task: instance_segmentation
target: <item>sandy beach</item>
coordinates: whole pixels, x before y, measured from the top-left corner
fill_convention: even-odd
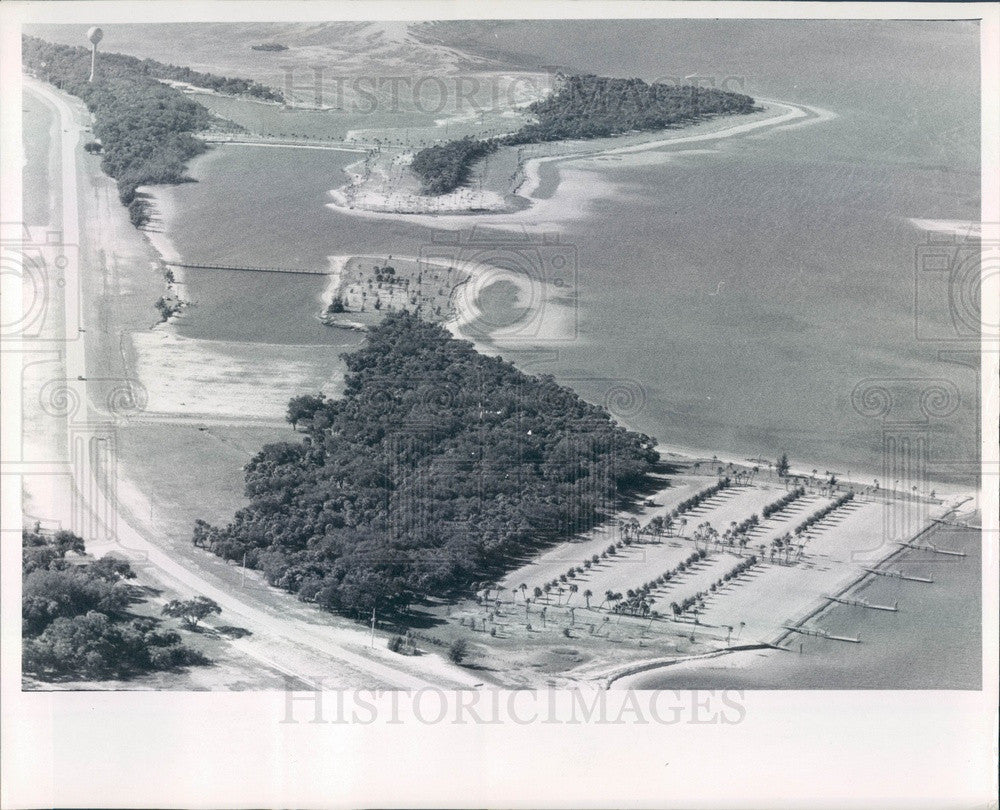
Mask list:
[[[346,186],[331,191],[331,206],[351,215],[375,218],[393,218],[420,224],[432,216],[434,227],[453,228],[468,227],[468,215],[477,215],[478,224],[507,225],[512,224],[531,225],[540,221],[558,221],[578,217],[589,200],[603,195],[601,186],[593,183],[592,172],[585,185],[589,192],[581,196],[579,188],[564,189],[567,177],[561,176],[558,189],[547,199],[537,198],[544,164],[557,163],[561,169],[599,160],[627,160],[636,156],[690,143],[711,142],[752,133],[820,123],[836,116],[831,111],[767,99],[761,100],[763,111],[740,117],[739,124],[730,116],[685,127],[666,137],[661,133],[640,133],[586,141],[571,141],[525,147],[525,151],[535,151],[544,153],[523,160],[513,187],[492,189],[464,187],[445,195],[430,197],[420,195],[417,179],[403,170],[412,159],[412,153],[399,153],[368,162],[367,171],[355,172]],[[521,204],[511,203],[511,196],[520,198]]]

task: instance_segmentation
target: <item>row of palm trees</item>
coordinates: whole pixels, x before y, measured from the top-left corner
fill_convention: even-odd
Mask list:
[[[621,550],[648,535],[658,538],[676,526],[679,534],[688,523],[680,516],[683,511],[689,511],[731,485],[732,481],[728,476],[683,502],[669,514],[655,517],[643,528],[636,518],[618,521],[620,540],[610,544],[601,554],[596,553],[540,587],[533,587],[533,597],[536,603],[543,599],[547,605],[554,594],[560,607],[565,593],[567,607],[579,588],[572,580],[585,574],[596,565],[612,558]],[[723,547],[739,549],[740,556],[749,544],[749,533],[760,524],[760,518],[755,514],[739,523],[734,520],[722,535],[707,521],[698,524],[692,536],[696,549],[688,559],[625,597],[608,590],[600,607],[607,603],[614,604],[616,610],[647,616],[650,606],[643,607],[643,603],[651,590],[667,582],[699,559],[704,559],[713,543],[718,551]],[[800,486],[761,509],[766,520],[806,494],[805,488]],[[796,546],[790,532],[771,541],[770,560],[780,559],[783,551],[787,564]],[[795,529],[796,536],[818,520],[854,498],[852,492],[842,496],[833,504],[820,510]],[[527,594],[528,585],[522,582],[519,587],[512,590],[515,603],[517,591],[521,592],[523,602],[529,611],[531,599]],[[498,597],[505,589],[496,585],[488,585],[486,599],[495,589]],[[587,589],[583,593],[588,610],[594,593]],[[757,550],[762,559],[768,549],[761,543]],[[798,558],[802,556],[803,546],[798,544]],[[760,558],[755,554],[750,557],[756,563]]]
[[[762,513],[765,520],[780,512],[792,503],[805,495],[807,490],[802,486],[798,486],[793,489],[777,500],[763,507]]]
[[[731,486],[732,479],[727,476],[721,479],[716,483],[693,495],[680,503],[673,511],[672,515],[679,516],[696,508],[715,495]]]
[[[758,563],[757,555],[752,555],[738,563],[729,571],[712,583],[707,590],[702,590],[691,596],[687,597],[680,602],[671,602],[670,606],[672,614],[676,617],[695,607],[699,610],[704,609],[704,600],[710,593],[714,593],[728,582],[737,578]]]
[[[655,600],[651,595],[654,591],[668,583],[677,576],[683,573],[698,562],[706,558],[708,554],[707,549],[697,549],[673,568],[665,572],[636,589],[629,589],[624,597],[619,593],[615,593],[609,590],[605,595],[605,602],[611,603],[613,612],[643,616],[652,615],[651,606]]]
[[[795,535],[798,536],[805,532],[815,524],[823,519],[836,510],[851,502],[854,498],[854,492],[850,491],[840,496],[831,503],[820,509],[815,512],[799,524],[794,531]]]

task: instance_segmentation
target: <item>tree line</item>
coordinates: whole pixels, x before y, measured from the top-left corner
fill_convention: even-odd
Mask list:
[[[128,561],[108,555],[96,560],[87,556],[83,539],[65,529],[48,536],[36,527],[22,532],[22,605],[23,671],[41,680],[126,678],[143,673],[208,662],[201,654],[183,644],[178,632],[158,630],[156,619],[130,617],[128,607],[138,598],[129,581],[136,577]]]
[[[186,182],[186,161],[206,150],[206,144],[194,134],[222,121],[178,89],[163,83],[160,79],[181,81],[218,91],[280,101],[280,96],[270,89],[249,80],[225,78],[176,66],[114,53],[100,53],[95,81],[89,83],[90,53],[86,48],[54,44],[25,35],[22,39],[23,66],[37,77],[83,100],[94,117],[94,134],[100,143],[88,147],[88,151],[99,151],[102,156],[102,170],[117,181],[120,200],[128,208],[131,222],[139,227],[149,220],[148,203],[135,195],[138,186]]]
[[[492,581],[543,547],[605,520],[621,496],[642,484],[658,457],[652,438],[625,430],[602,408],[586,402],[548,376],[528,376],[500,358],[482,355],[438,326],[397,311],[371,330],[361,348],[344,356],[348,371],[343,399],[303,396],[290,401],[288,419],[306,434],[301,441],[267,444],[245,467],[247,506],[224,528],[198,521],[192,541],[226,558],[262,570],[269,582],[329,609],[365,618],[373,610],[402,612],[417,601],[465,592],[476,582]]]
[[[710,88],[649,83],[636,78],[620,79],[587,75],[565,77],[557,92],[527,107],[537,120],[524,126],[515,134],[484,140],[475,140],[471,136],[423,149],[415,155],[411,167],[421,180],[423,194],[432,195],[448,193],[466,182],[471,167],[478,160],[501,146],[514,146],[570,139],[589,139],[614,136],[630,132],[666,129],[721,115],[747,114],[757,109],[754,99],[747,95]]]

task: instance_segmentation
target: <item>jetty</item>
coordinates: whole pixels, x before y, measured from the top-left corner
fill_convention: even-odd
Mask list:
[[[804,635],[818,637],[830,640],[840,641],[854,643],[861,643],[861,639],[857,638],[835,635],[831,634],[826,631],[818,629],[810,629],[802,627],[797,627],[789,625],[784,625],[784,628],[789,631],[799,633]]]
[[[329,275],[331,271],[325,268],[321,269],[286,268],[270,266],[227,265],[204,263],[186,263],[171,261],[165,261],[164,265],[187,269],[225,270],[234,271],[260,272],[313,275]]]
[[[905,542],[900,542],[899,545],[913,549],[927,551],[934,553],[951,556],[962,557],[967,556],[966,552],[947,549],[942,549],[929,544],[917,544]]]
[[[869,573],[874,575],[895,578],[908,581],[912,581],[926,583],[933,583],[934,580],[930,578],[905,574],[900,571],[884,570],[869,568],[863,569]]]
[[[898,612],[898,603],[892,606],[872,604],[866,601],[858,599],[851,599],[835,596],[828,595],[824,598],[845,605],[861,607],[869,609],[893,612]]]

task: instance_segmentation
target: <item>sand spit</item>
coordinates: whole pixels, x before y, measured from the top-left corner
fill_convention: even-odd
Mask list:
[[[511,188],[507,190],[465,187],[437,197],[420,196],[416,179],[404,170],[412,159],[412,153],[394,153],[386,159],[371,153],[367,159],[357,164],[348,184],[332,191],[330,207],[348,215],[372,218],[386,218],[453,229],[468,227],[470,215],[480,224],[506,225],[515,224],[529,225],[542,221],[558,222],[578,218],[589,201],[606,193],[610,184],[597,182],[590,172],[583,185],[589,192],[583,195],[567,173],[562,173],[555,193],[547,200],[535,197],[542,182],[542,164],[555,163],[562,169],[585,163],[592,167],[599,166],[598,160],[652,152],[685,144],[715,141],[756,132],[786,129],[829,120],[836,115],[827,110],[763,98],[763,111],[737,124],[729,117],[698,124],[664,138],[660,133],[644,133],[590,141],[573,141],[524,149],[556,149],[552,153],[526,158],[522,163]]]

